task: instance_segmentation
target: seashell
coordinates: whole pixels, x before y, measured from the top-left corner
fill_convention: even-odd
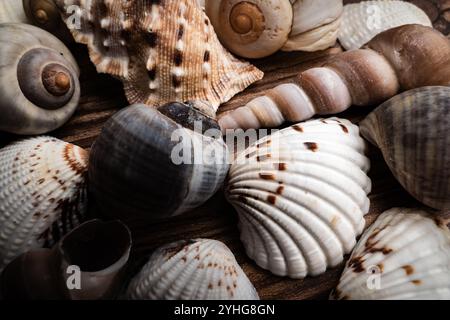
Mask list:
[[[217,123],[200,112],[205,104],[197,102],[187,104],[173,103],[154,109],[144,105],[134,105],[118,113],[106,124],[91,150],[89,171],[90,187],[100,209],[105,215],[127,221],[134,218],[151,219],[167,217],[183,213],[199,206],[217,192],[226,176],[229,168],[227,147],[223,140]]]
[[[298,0],[276,0],[272,1],[258,0],[208,0],[206,4],[206,11],[220,39],[229,50],[238,55],[248,58],[260,58],[268,56],[279,50],[292,51],[296,50],[309,51],[315,51],[325,49],[334,45],[337,38],[337,31],[339,27],[339,19],[342,13],[343,5],[342,0]]]
[[[391,99],[383,104],[370,114],[361,124],[362,135],[381,149],[385,160],[395,177],[410,194],[423,203],[433,208],[440,209],[450,209],[450,158],[445,152],[450,146],[450,140],[447,136],[449,118],[448,111],[450,107],[450,87],[424,87],[408,91]]]
[[[394,208],[383,213],[367,231],[362,236],[345,268],[333,297],[337,299],[368,300],[450,299],[450,232],[441,220],[420,209]]]
[[[0,61],[1,65],[0,88],[0,130],[18,134],[24,134],[29,135],[47,133],[63,125],[72,115],[78,105],[80,94],[80,85],[78,80],[79,70],[75,60],[68,49],[57,39],[45,31],[33,26],[25,24],[7,24],[0,24]],[[20,39],[20,41],[14,41],[10,39]]]
[[[23,8],[22,1],[16,0],[2,0],[0,3],[0,23],[8,23],[13,22],[24,23],[28,23],[28,20],[26,16]]]
[[[71,31],[76,41],[88,45],[91,59],[96,66],[98,72],[108,73],[118,78],[123,82],[126,95],[130,103],[143,103],[156,107],[174,101],[180,102],[198,100],[209,101],[215,112],[220,104],[227,101],[252,83],[262,78],[263,73],[248,63],[235,58],[221,46],[207,17],[196,0],[174,0],[142,2],[137,0],[123,1],[113,1],[95,0],[91,1],[71,0],[55,0],[66,23],[70,23],[69,14],[66,13],[67,8],[74,5],[80,8],[75,14],[75,18],[81,22],[80,28],[72,28]]]
[[[297,122],[311,118],[316,114],[324,115],[340,113],[352,105],[365,106],[378,104],[394,96],[400,91],[431,85],[450,85],[450,41],[439,32],[431,28],[418,25],[407,25],[385,31],[373,38],[365,48],[343,52],[332,57],[323,66],[307,70],[299,74],[293,83],[283,84],[268,90],[263,95],[253,99],[245,105],[219,117],[219,122],[223,131],[239,128],[244,129],[266,127],[278,127],[286,121]]]
[[[98,220],[92,220],[81,225],[69,233],[52,249],[38,249],[27,252],[17,258],[6,267],[1,276],[0,288],[3,298],[10,300],[89,300],[110,299],[116,296],[122,285],[125,267],[129,258],[131,247],[131,235],[129,229],[119,221],[107,222],[102,222]],[[80,278],[78,283],[72,278],[78,271]]]
[[[371,181],[366,175],[370,165],[369,159],[364,156],[365,142],[359,135],[359,127],[344,119],[330,118],[331,119],[314,120],[289,127],[260,140],[238,155],[231,167],[226,190],[227,199],[238,212],[241,238],[247,253],[260,267],[271,271],[275,275],[296,278],[319,275],[325,272],[327,268],[337,266],[343,261],[344,255],[350,253],[356,243],[356,237],[362,233],[365,223],[364,216],[369,210],[369,200],[367,196],[371,189]]]
[[[148,262],[131,282],[126,293],[126,298],[134,300],[255,300],[260,300],[254,287],[237,262],[233,254],[224,243],[215,240],[197,239],[195,240],[175,242],[157,249],[150,258]]]
[[[49,137],[38,137],[14,143],[0,150],[0,271],[12,260],[19,255],[31,249],[43,247],[50,247],[62,236],[78,225],[85,218],[87,206],[86,187],[87,163],[87,152],[77,146]]]
[[[432,23],[426,13],[421,9],[413,4],[402,1],[378,0],[376,1],[364,1],[359,3],[347,4],[344,8],[344,12],[342,18],[342,26],[339,32],[339,40],[342,46],[348,50],[360,48],[378,34],[389,29],[409,24],[415,24],[433,27]]]

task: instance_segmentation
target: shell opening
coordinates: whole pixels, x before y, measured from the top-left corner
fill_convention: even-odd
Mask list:
[[[265,20],[263,12],[259,8],[258,6],[252,3],[244,1],[237,4],[232,8],[229,19],[230,19],[230,24],[233,30],[237,33],[243,35],[247,35],[250,37],[246,40],[250,42],[257,40],[262,33],[263,33],[265,25]]]

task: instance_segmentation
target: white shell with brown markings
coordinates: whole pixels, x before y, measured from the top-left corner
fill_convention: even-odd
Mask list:
[[[87,158],[87,152],[78,147],[51,137],[39,137],[21,141],[10,145],[0,150],[0,271],[17,256],[32,249],[42,247],[50,247],[61,237],[79,224],[84,219],[87,207],[86,186]]]
[[[146,299],[153,300],[259,300],[257,292],[237,262],[234,256],[225,244],[215,240],[197,239],[188,241],[181,241],[169,244],[157,249],[137,276],[131,281],[126,294],[126,298],[136,300]]]
[[[363,235],[359,241],[344,271],[333,297],[339,299],[373,299],[377,300],[384,299],[400,300],[413,299],[450,299],[450,232],[445,224],[436,217],[420,209],[393,208],[383,213]]]
[[[366,173],[369,169],[369,159],[364,156],[366,144],[360,136],[358,127],[343,119],[332,118],[310,121],[292,126],[260,140],[238,156],[230,170],[226,192],[227,199],[235,208],[239,215],[241,238],[247,253],[261,267],[269,270],[276,275],[294,278],[303,278],[309,275],[314,276],[324,273],[327,268],[339,265],[343,260],[344,255],[350,253],[356,243],[356,237],[362,233],[365,223],[364,216],[369,210],[369,200],[367,196],[371,189],[371,182]]]

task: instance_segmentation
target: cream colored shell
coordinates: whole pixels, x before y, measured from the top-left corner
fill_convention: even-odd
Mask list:
[[[450,299],[450,232],[445,224],[436,217],[420,209],[394,208],[383,213],[369,229],[363,234],[349,260],[333,296],[338,299],[369,299],[373,300],[390,299],[400,300],[411,299]]]
[[[24,11],[22,0],[0,0],[0,23],[5,23],[9,22],[18,23],[28,23],[28,20]]]
[[[270,271],[276,275],[297,278],[322,274],[327,268],[339,265],[343,260],[344,255],[350,253],[356,243],[356,237],[362,233],[365,223],[364,216],[369,210],[369,200],[367,196],[371,189],[371,182],[366,174],[370,167],[369,159],[364,156],[366,144],[360,136],[358,127],[343,119],[332,118],[310,121],[292,126],[260,140],[237,157],[230,170],[226,192],[227,198],[238,212],[241,238],[247,253],[259,266]]]

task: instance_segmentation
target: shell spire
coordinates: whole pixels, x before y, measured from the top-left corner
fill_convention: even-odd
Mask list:
[[[88,45],[91,59],[96,66],[98,72],[107,73],[119,78],[123,82],[126,95],[130,103],[144,103],[151,106],[159,106],[172,101],[182,102],[196,100],[209,101],[213,107],[210,113],[214,114],[220,104],[227,101],[252,83],[262,78],[263,73],[251,64],[238,60],[222,47],[208,18],[196,0],[130,1],[115,1],[95,0],[91,1],[69,0],[57,0],[58,6],[76,41]],[[76,17],[71,17],[65,10],[71,6],[77,6],[81,9],[75,12]],[[71,28],[70,24],[74,19],[80,22],[80,28]]]
[[[283,84],[269,90],[263,95],[252,100],[244,106],[223,115],[218,119],[223,130],[240,128],[244,129],[266,127],[277,127],[286,121],[297,122],[311,118],[316,114],[324,115],[342,112],[352,105],[361,106],[374,105],[382,102],[392,97],[401,91],[424,86],[441,85],[450,85],[450,41],[439,32],[431,28],[420,25],[406,25],[385,31],[372,39],[364,49],[358,49],[338,54],[321,67],[309,69],[299,74],[293,83]]]

